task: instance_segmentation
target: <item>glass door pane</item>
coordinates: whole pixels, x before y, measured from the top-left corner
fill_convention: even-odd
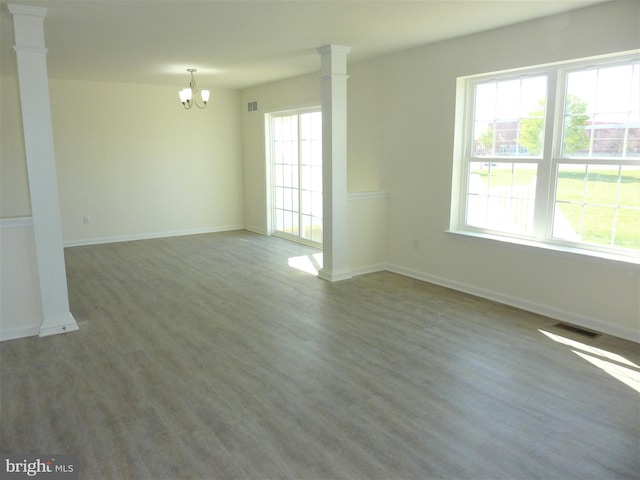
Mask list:
[[[271,123],[272,153],[272,181],[273,229],[275,234],[302,239],[315,244],[322,244],[322,119],[320,110],[306,110],[273,115]]]
[[[322,244],[322,123],[321,112],[317,111],[300,114],[300,188],[301,204],[300,213],[303,227],[300,233],[301,238]]]

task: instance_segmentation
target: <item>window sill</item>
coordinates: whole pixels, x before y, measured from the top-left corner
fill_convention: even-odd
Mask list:
[[[556,244],[546,243],[522,239],[506,237],[477,232],[461,230],[447,230],[444,232],[466,240],[483,242],[488,244],[505,246],[518,249],[531,251],[535,249],[539,252],[544,251],[545,254],[555,255],[566,258],[575,258],[579,256],[587,260],[609,264],[613,262],[634,267],[635,269],[640,263],[640,256],[635,256],[619,255],[606,252],[601,252],[583,249]]]

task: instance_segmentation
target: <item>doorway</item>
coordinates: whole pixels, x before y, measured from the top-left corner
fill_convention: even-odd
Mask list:
[[[271,231],[274,235],[319,247],[322,245],[322,116],[320,107],[309,108],[269,114],[267,118],[268,134],[268,148],[270,171],[270,201]]]

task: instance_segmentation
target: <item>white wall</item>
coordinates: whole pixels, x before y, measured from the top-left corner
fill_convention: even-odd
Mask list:
[[[558,254],[537,249],[466,239],[447,233],[450,212],[456,88],[457,77],[639,48],[638,3],[624,1],[604,4],[570,13],[418,48],[356,64],[349,64],[348,100],[348,188],[350,193],[367,191],[390,192],[389,196],[371,196],[367,204],[353,200],[349,202],[349,265],[355,273],[372,270],[377,265],[402,273],[623,337],[640,341],[640,281],[637,265],[604,260],[575,254]],[[246,113],[243,122],[246,222],[258,231],[264,230],[264,135],[262,119],[257,114],[251,121]],[[312,75],[242,91],[242,103],[257,99],[264,110],[319,101],[320,88],[318,77]]]
[[[377,142],[384,160],[383,174],[390,191],[388,217],[388,264],[390,269],[525,308],[578,324],[640,341],[639,278],[637,265],[601,260],[574,254],[553,254],[528,247],[509,247],[501,243],[462,239],[446,232],[450,213],[456,78],[464,75],[487,72],[621,51],[639,47],[638,2],[614,2],[562,15],[415,49],[350,67],[350,87],[374,89],[373,83],[387,89],[388,97],[382,99],[382,113],[368,120],[372,130],[384,132],[384,141]]]
[[[56,157],[65,245],[111,241],[242,228],[243,220],[242,170],[240,137],[239,92],[234,90],[214,89],[207,110],[184,110],[179,102],[176,87],[75,81],[52,79],[50,85]],[[89,216],[91,224],[84,224],[84,216]]]
[[[0,219],[5,218],[26,217],[31,215],[26,159],[18,90],[18,81],[16,77],[0,77]]]

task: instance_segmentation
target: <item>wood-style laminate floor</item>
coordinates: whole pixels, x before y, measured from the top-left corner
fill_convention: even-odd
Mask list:
[[[555,327],[553,320],[387,272],[366,275],[331,284],[287,265],[290,257],[313,254],[316,250],[279,239],[241,231],[72,248],[65,250],[72,312],[81,330],[51,337],[22,339],[0,343],[1,377],[1,453],[77,454],[81,479],[419,479],[638,478],[640,474],[640,394],[632,386],[638,383],[640,357],[637,344],[606,336],[590,339]]]

